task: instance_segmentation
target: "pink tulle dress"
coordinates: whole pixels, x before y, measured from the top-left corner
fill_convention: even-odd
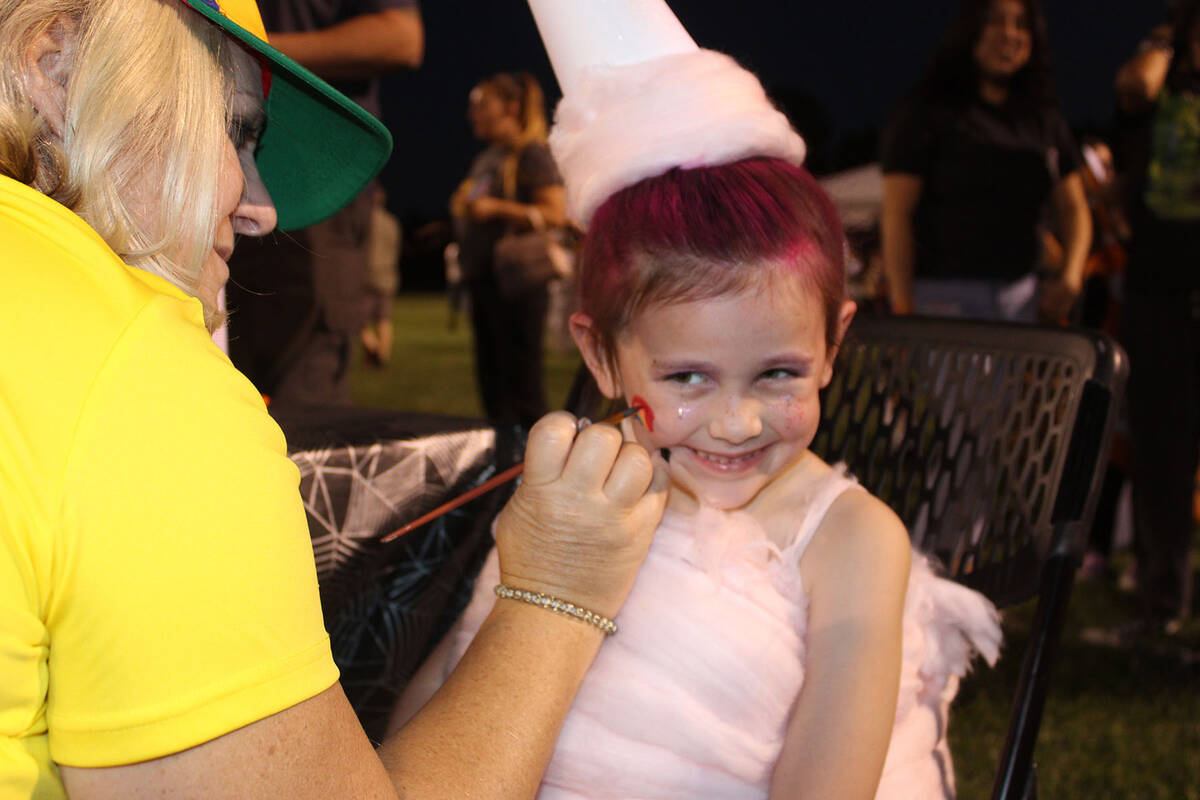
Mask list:
[[[844,491],[862,489],[836,468],[814,485],[797,511],[796,536],[782,551],[768,540],[764,530],[746,514],[705,509],[693,518],[669,512],[664,516],[634,587],[617,620],[621,630],[604,642],[565,722],[538,798],[766,798],[774,764],[781,752],[788,716],[804,680],[807,595],[796,565],[830,505]],[[976,649],[991,663],[997,656],[1001,636],[995,609],[983,596],[934,574],[924,557],[914,556],[904,615],[902,678],[894,729],[877,798],[931,798],[954,796],[953,771],[945,738],[949,705]],[[444,675],[454,667],[495,601],[493,589],[500,576],[494,550],[480,575],[472,601],[453,633]]]

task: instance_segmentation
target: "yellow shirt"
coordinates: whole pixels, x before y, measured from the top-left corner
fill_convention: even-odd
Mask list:
[[[0,176],[0,532],[0,799],[64,796],[54,763],[85,767],[124,764],[163,756],[206,741],[307,699],[338,679],[321,616],[314,563],[298,489],[299,471],[286,456],[284,438],[252,386],[214,345],[203,326],[200,302],[153,275],[125,265],[83,221],[61,205],[14,181]]]

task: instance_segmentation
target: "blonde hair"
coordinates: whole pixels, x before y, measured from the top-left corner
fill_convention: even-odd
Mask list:
[[[483,81],[480,86],[494,93],[503,103],[516,103],[520,145],[532,142],[545,142],[547,138],[547,121],[545,111],[544,95],[539,82],[530,72],[517,72],[515,73],[499,73]]]
[[[518,154],[530,143],[546,143],[548,131],[544,97],[540,84],[532,74],[527,72],[506,73],[495,74],[478,85],[482,88],[491,92],[505,104],[516,104],[519,131],[513,152]],[[515,155],[504,160],[501,169],[502,191],[509,197],[516,197],[518,174],[518,159]]]
[[[232,81],[232,55],[223,32],[175,0],[0,0],[0,154],[0,172],[39,190],[78,213],[126,263],[160,276],[189,294],[196,295],[204,261],[213,241],[220,164],[227,134]],[[31,43],[63,18],[79,25],[79,40],[66,84],[65,124],[60,141],[37,113],[28,91],[24,66]],[[205,307],[206,321],[217,318],[217,309]]]

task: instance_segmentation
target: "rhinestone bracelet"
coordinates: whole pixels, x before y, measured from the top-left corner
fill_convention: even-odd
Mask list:
[[[538,606],[557,613],[572,617],[600,629],[606,635],[611,635],[617,633],[617,626],[614,621],[600,614],[548,595],[512,588],[503,584],[497,584],[494,589],[495,594],[501,598],[516,600]]]

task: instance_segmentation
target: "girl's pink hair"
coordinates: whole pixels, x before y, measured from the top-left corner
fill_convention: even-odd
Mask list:
[[[609,357],[613,357],[616,337],[639,311],[653,304],[687,302],[739,292],[774,277],[781,268],[800,277],[805,288],[818,294],[824,313],[827,344],[834,345],[838,309],[845,296],[843,233],[836,211],[817,181],[804,169],[776,158],[752,158],[720,166],[670,170],[612,194],[597,211],[584,241],[580,262],[581,310],[592,318]]]

